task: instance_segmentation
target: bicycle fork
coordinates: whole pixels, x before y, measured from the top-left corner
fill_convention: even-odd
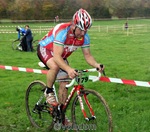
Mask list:
[[[89,101],[88,100],[87,95],[89,94],[83,93],[79,90],[77,90],[79,103],[80,103],[81,110],[84,116],[85,120],[89,121],[92,120],[96,119],[96,117],[93,110],[92,106],[91,106]],[[87,106],[88,106],[91,116],[92,117],[88,117],[84,108],[84,105],[82,99],[82,95],[85,101]]]

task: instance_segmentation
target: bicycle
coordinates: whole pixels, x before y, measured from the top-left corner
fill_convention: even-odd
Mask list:
[[[30,122],[34,127],[43,129],[47,128],[47,130],[73,130],[77,131],[84,130],[88,131],[87,130],[91,131],[92,130],[96,130],[106,132],[112,132],[113,130],[112,120],[112,116],[108,105],[104,98],[96,91],[89,89],[85,89],[84,84],[88,82],[90,80],[94,81],[92,82],[98,81],[101,75],[98,71],[98,76],[92,76],[87,73],[93,72],[97,72],[97,68],[92,68],[94,69],[78,70],[78,75],[65,87],[69,89],[71,87],[70,93],[64,105],[61,104],[57,106],[59,107],[55,107],[52,113],[50,112],[48,104],[47,104],[44,96],[45,86],[46,86],[44,82],[40,81],[35,81],[31,82],[27,89],[26,94],[25,100],[26,108],[27,115],[30,121]],[[71,111],[71,115],[72,125],[70,126],[66,126],[63,122],[65,118],[65,115],[67,112],[69,104],[71,104],[71,99],[74,98],[72,102]],[[68,81],[68,79],[66,80],[61,79],[57,79],[56,82],[63,81]],[[54,84],[54,90],[56,98],[58,101],[56,90]],[[77,93],[77,95],[74,94]],[[72,96],[75,95],[75,97]]]
[[[14,40],[12,43],[12,49],[14,50],[18,50],[23,51],[23,49],[21,45],[22,41],[22,39],[16,39],[18,40]],[[38,44],[39,40],[33,40],[32,43],[32,50],[37,49]]]
[[[18,50],[23,51],[21,44],[21,40],[16,40],[12,42],[12,49],[14,50]],[[34,40],[32,43],[33,50],[37,48],[38,44],[38,41],[40,40]]]
[[[12,42],[12,49],[15,50],[20,50],[18,49],[22,50],[21,44],[21,40],[17,40],[19,39],[15,40]]]

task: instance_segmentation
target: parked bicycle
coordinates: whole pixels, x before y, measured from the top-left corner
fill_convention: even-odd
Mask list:
[[[109,107],[107,103],[101,94],[94,90],[93,91],[94,87],[93,85],[93,89],[88,89],[84,87],[84,84],[91,80],[94,82],[98,81],[101,75],[98,71],[98,76],[92,76],[88,74],[92,72],[97,72],[96,68],[93,69],[79,70],[78,71],[78,76],[77,76],[65,87],[69,90],[70,86],[73,89],[70,89],[70,93],[67,99],[66,100],[64,105],[61,104],[54,108],[52,113],[49,109],[50,109],[48,105],[44,96],[45,87],[46,87],[45,83],[41,81],[34,81],[29,85],[27,89],[25,98],[26,108],[27,115],[32,125],[37,128],[51,130],[73,130],[77,131],[84,130],[88,131],[95,130],[102,132],[113,132],[112,117]],[[71,118],[72,124],[71,126],[67,126],[63,124],[65,117],[66,114],[69,114],[70,109],[71,111]],[[67,81],[71,79],[57,79],[56,82],[65,81]],[[57,101],[57,95],[55,87],[56,83],[55,82],[54,89],[55,94]]]
[[[27,41],[23,39],[17,40],[19,39],[15,40],[12,42],[12,49],[15,50],[26,51],[27,49],[26,42]],[[36,49],[38,45],[38,41],[40,40],[33,40],[32,43],[32,50]]]

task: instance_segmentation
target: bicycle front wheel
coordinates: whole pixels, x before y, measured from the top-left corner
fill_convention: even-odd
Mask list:
[[[71,129],[75,129],[77,131],[83,130],[88,131],[95,130],[101,132],[112,132],[113,130],[112,122],[112,118],[110,110],[104,98],[97,92],[93,90],[82,90],[80,96],[81,97],[84,108],[85,112],[83,112],[83,108],[81,108],[79,101],[78,94],[75,98],[72,105],[72,116],[73,128]],[[84,118],[83,113],[85,114],[86,111],[87,118],[86,119]]]
[[[12,48],[13,50],[17,50],[20,44],[20,41],[18,40],[16,40],[12,42]]]
[[[46,129],[46,128],[49,129],[53,128],[53,119],[51,115],[49,114],[50,112],[49,113],[49,108],[46,102],[46,100],[44,96],[45,86],[46,86],[45,83],[44,83],[40,81],[33,81],[28,87],[27,91],[26,92],[25,100],[26,108],[27,115],[32,125],[37,128]]]

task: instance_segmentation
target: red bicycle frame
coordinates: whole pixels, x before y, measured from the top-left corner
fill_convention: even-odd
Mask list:
[[[76,91],[78,96],[78,97],[81,109],[82,112],[85,119],[89,121],[90,119],[89,117],[88,119],[86,112],[84,108],[84,106],[81,95],[81,93],[82,95],[81,90],[84,90],[84,86],[79,84],[77,85],[75,85],[71,91],[67,99],[66,100],[65,104],[63,106],[63,111],[64,109],[65,111],[68,106],[72,98]],[[93,117],[96,118],[93,110],[87,98],[87,96],[85,92],[83,96],[86,103],[92,116],[93,119]]]

